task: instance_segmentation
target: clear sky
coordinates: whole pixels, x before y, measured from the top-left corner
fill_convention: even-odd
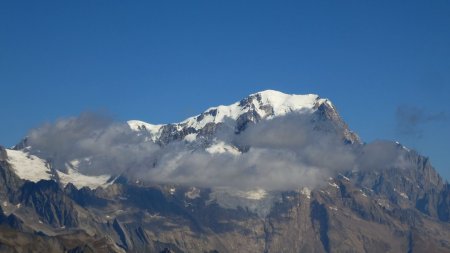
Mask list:
[[[215,105],[233,103],[251,93],[266,89],[273,89],[295,94],[314,93],[332,100],[349,126],[367,142],[379,139],[397,140],[431,158],[432,163],[445,178],[450,179],[450,0],[418,1],[218,1],[118,1],[114,0],[40,1],[0,1],[0,101],[1,105],[0,144],[10,146],[18,142],[32,128],[61,117],[74,116],[84,111],[106,111],[119,120],[138,119],[153,123],[177,122]]]

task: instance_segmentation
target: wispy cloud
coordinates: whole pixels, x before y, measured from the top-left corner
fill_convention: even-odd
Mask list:
[[[398,107],[395,114],[396,118],[396,129],[400,134],[418,138],[422,137],[424,133],[423,127],[427,124],[438,122],[445,121],[449,119],[449,115],[444,111],[438,112],[429,112],[423,109],[413,106],[407,106],[403,105]]]

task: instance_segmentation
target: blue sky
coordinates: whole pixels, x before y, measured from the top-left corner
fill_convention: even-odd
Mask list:
[[[431,157],[431,161],[445,178],[450,179],[450,102],[450,1],[442,0],[422,1],[115,1],[0,1],[0,85],[2,120],[0,126],[0,144],[7,146],[15,144],[33,127],[63,117],[76,115],[84,111],[106,111],[119,120],[138,119],[154,123],[176,122],[219,104],[229,104],[259,90],[274,89],[289,93],[315,93],[331,99],[350,126],[367,142],[379,139],[397,140]]]

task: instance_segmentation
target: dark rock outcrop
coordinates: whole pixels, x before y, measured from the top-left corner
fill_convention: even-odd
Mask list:
[[[20,188],[20,202],[35,210],[36,212],[46,223],[56,227],[76,227],[78,224],[78,216],[72,200],[64,192],[54,180],[42,180],[36,183],[32,182],[27,182]]]

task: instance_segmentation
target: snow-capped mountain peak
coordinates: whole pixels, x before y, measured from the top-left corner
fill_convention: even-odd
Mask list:
[[[225,106],[223,105],[215,107],[211,107],[201,114],[187,119],[181,122],[180,124],[186,124],[195,128],[201,128],[205,125],[210,122],[218,123],[223,122],[225,118],[236,120],[243,114],[251,110],[255,110],[262,118],[281,116],[291,112],[304,110],[305,111],[312,110],[322,103],[329,100],[322,99],[317,95],[313,94],[301,95],[287,94],[273,90],[264,90],[250,95],[238,102]]]
[[[130,128],[136,131],[146,131],[150,134],[152,141],[159,141],[166,135],[175,132],[181,133],[182,137],[189,135],[189,141],[191,141],[193,134],[200,132],[208,132],[214,125],[225,124],[235,128],[239,122],[246,121],[256,122],[262,119],[269,119],[285,115],[292,112],[305,113],[313,113],[321,104],[326,103],[332,108],[334,108],[329,100],[321,98],[315,94],[300,95],[288,94],[273,90],[265,90],[250,95],[240,101],[234,103],[229,105],[221,105],[216,107],[212,107],[200,114],[186,119],[178,123],[162,125],[155,125],[140,121],[134,120],[128,121]]]
[[[271,106],[273,109],[274,116],[280,116],[290,112],[295,111],[307,109],[313,109],[318,103],[322,103],[326,101],[326,99],[320,99],[319,95],[313,94],[300,95],[290,94],[286,94],[278,91],[272,90],[266,90],[251,95],[248,97],[255,97],[260,105],[264,105]]]

